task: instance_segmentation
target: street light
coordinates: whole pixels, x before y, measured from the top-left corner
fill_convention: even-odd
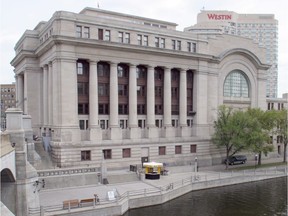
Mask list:
[[[255,171],[256,169],[256,165],[258,160],[258,156],[259,155],[255,154]]]

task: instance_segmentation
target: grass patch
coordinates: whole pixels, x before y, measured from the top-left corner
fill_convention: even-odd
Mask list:
[[[281,166],[286,165],[287,167],[287,163],[281,162],[276,162],[274,163],[269,163],[260,165],[256,165],[256,169],[263,168],[273,167],[277,166]],[[249,166],[233,167],[234,168],[229,167],[228,170],[242,170],[255,169],[255,165],[249,165]]]

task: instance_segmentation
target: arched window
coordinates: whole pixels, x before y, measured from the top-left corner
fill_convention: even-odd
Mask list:
[[[226,78],[224,84],[224,97],[240,97],[249,98],[249,83],[248,79],[244,73],[242,71],[238,70],[233,70],[235,71],[230,72]]]

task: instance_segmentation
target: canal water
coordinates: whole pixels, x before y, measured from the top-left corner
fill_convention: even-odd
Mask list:
[[[161,205],[154,206],[130,210],[123,215],[126,216],[287,216],[287,177],[283,177],[270,180],[261,181],[217,188],[198,191],[193,191],[185,195]]]

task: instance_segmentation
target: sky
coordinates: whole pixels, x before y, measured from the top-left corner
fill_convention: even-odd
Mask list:
[[[278,97],[282,97],[282,93],[288,93],[288,25],[286,0],[242,0],[240,1],[224,0],[134,0],[42,0],[0,0],[0,83],[7,84],[15,82],[13,68],[10,63],[15,56],[14,46],[23,34],[26,29],[32,30],[41,21],[48,21],[52,16],[54,12],[62,10],[78,13],[85,7],[93,7],[102,9],[144,17],[177,23],[178,25],[177,30],[183,31],[184,28],[193,25],[197,23],[197,14],[204,8],[206,10],[224,10],[233,11],[237,13],[271,14],[275,14],[275,17],[278,21]]]

